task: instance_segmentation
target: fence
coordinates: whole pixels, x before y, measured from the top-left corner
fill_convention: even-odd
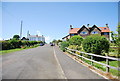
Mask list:
[[[110,67],[112,69],[114,69],[120,71],[120,67],[116,67],[112,66],[109,65],[109,60],[111,60],[120,61],[120,59],[118,58],[111,57],[107,56],[97,55],[95,54],[82,52],[77,50],[71,49],[70,49],[66,47],[66,51],[67,51],[72,54],[78,57],[82,57],[80,58],[88,60],[92,63],[90,64],[93,65],[93,61],[95,63],[97,63],[101,65],[106,66],[106,72],[109,72]],[[99,62],[94,60],[93,57],[93,56],[96,57],[105,58],[106,60],[106,64],[104,63]],[[84,54],[91,56],[91,58],[90,59],[86,57],[84,57]],[[82,54],[80,55],[76,54],[75,52],[78,52]]]

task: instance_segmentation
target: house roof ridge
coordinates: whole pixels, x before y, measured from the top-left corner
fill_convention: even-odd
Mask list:
[[[101,32],[110,32],[110,28],[105,26],[106,27],[99,27],[95,25],[94,25],[91,27],[86,27],[84,24],[83,26],[79,28],[77,27],[70,29],[69,33],[76,33],[83,27],[85,27],[89,30],[94,27],[95,27],[95,26],[101,30]]]

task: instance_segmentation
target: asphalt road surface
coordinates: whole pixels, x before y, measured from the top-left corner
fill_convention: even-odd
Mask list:
[[[36,48],[29,49],[15,52],[3,55],[2,58],[2,66],[0,64],[0,68],[2,67],[2,79],[105,79],[95,73],[91,71],[86,67],[76,62],[72,59],[63,53],[58,47],[54,46],[53,47],[49,45],[44,45],[46,46],[40,46]]]

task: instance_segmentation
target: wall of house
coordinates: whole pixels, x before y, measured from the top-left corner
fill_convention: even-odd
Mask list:
[[[82,29],[82,30],[78,32],[78,36],[79,35],[83,37],[85,37],[89,35],[89,31],[85,28]],[[86,34],[81,33],[83,32],[86,32]]]
[[[94,28],[90,33],[91,36],[93,31],[94,32],[95,31],[99,33],[98,34],[102,35],[101,34],[101,31],[96,28]],[[97,33],[96,33],[96,34],[97,34]]]
[[[41,41],[45,42],[45,38],[43,37],[29,37],[31,36],[28,37],[29,41]]]
[[[106,38],[110,39],[110,37],[109,32],[105,32],[101,33],[101,35],[106,37]],[[107,35],[103,34],[106,33],[107,33]]]

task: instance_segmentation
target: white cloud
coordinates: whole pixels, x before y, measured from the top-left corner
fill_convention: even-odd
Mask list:
[[[45,41],[48,43],[52,40],[50,36],[45,36]]]
[[[35,31],[37,32],[37,35],[41,36],[41,32],[39,30]]]
[[[1,40],[2,40],[1,36],[0,39]]]

